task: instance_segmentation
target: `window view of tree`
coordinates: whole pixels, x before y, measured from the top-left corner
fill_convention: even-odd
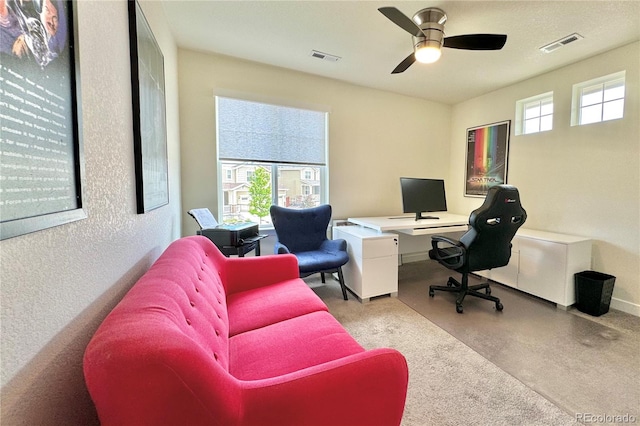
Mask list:
[[[263,218],[269,215],[269,209],[272,203],[271,200],[271,180],[268,172],[263,167],[257,167],[249,180],[249,186],[248,191],[250,196],[249,203],[249,213],[256,216],[261,219],[260,224]]]

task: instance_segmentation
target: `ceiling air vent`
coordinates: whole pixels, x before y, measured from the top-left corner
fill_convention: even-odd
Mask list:
[[[554,51],[568,44],[579,40],[585,38],[577,33],[573,33],[559,40],[553,42],[540,48],[541,52],[549,53]]]
[[[311,56],[315,58],[321,59],[332,62],[336,62],[341,58],[338,56],[333,55],[314,50],[311,51]]]

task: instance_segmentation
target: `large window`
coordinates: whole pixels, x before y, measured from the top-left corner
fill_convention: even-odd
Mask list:
[[[617,73],[574,85],[573,92],[572,125],[582,125],[622,118],[624,113],[625,81],[625,71]]]
[[[219,214],[223,222],[251,221],[266,225],[270,224],[269,207],[274,204],[292,208],[303,208],[316,206],[327,202],[327,112],[276,105],[218,96],[216,100],[219,185],[218,186]]]
[[[528,134],[552,130],[553,126],[553,91],[547,93],[521,100],[516,102],[516,127],[515,131],[516,135]]]

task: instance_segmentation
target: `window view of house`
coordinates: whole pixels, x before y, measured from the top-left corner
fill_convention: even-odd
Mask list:
[[[247,221],[256,222],[262,224],[270,224],[269,208],[271,204],[292,208],[306,208],[321,205],[321,167],[309,165],[284,165],[250,162],[221,161],[224,178],[222,184],[223,222]],[[260,185],[260,181],[254,178],[262,173],[255,173],[260,168],[267,177],[267,185]]]

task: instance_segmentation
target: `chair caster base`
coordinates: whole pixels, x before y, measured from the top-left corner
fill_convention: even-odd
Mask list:
[[[494,302],[496,311],[503,311],[503,306],[499,298],[491,295],[492,291],[488,283],[486,283],[470,286],[468,284],[468,278],[464,274],[462,282],[459,282],[452,277],[450,277],[445,286],[439,286],[435,285],[429,286],[429,296],[434,297],[436,291],[443,291],[451,293],[457,293],[456,306],[456,313],[463,314],[463,302],[467,296],[472,296]]]

